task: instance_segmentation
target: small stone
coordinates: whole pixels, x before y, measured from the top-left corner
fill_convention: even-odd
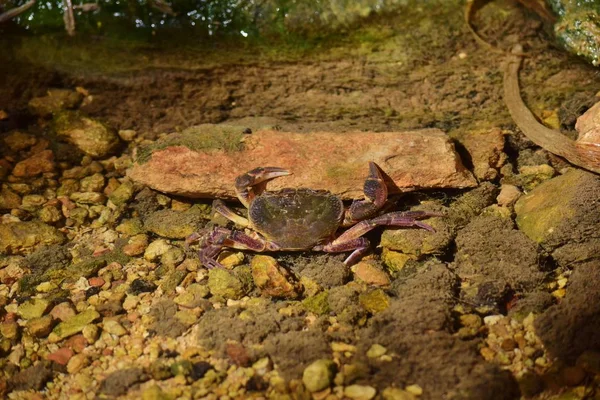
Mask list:
[[[64,347],[48,355],[47,358],[50,362],[51,361],[55,362],[61,365],[66,365],[74,354],[73,350],[69,348]]]
[[[140,234],[144,232],[143,224],[139,218],[131,218],[125,220],[115,228],[116,231],[125,235],[130,236],[134,236]]]
[[[208,286],[211,293],[215,296],[221,296],[227,299],[239,299],[247,293],[243,283],[233,272],[219,268],[214,268],[209,271],[208,276]]]
[[[47,172],[51,172],[55,169],[54,158],[54,153],[50,150],[44,150],[16,164],[12,172],[13,175],[17,177],[33,177]]]
[[[315,361],[305,368],[302,378],[302,381],[307,390],[312,393],[321,391],[331,386],[334,376],[336,367],[334,361],[327,359],[321,359]]]
[[[365,310],[374,314],[383,311],[389,307],[390,300],[383,290],[379,289],[373,290],[359,295],[359,301]]]
[[[405,390],[410,393],[416,396],[420,396],[423,394],[423,390],[420,386],[416,384],[412,384],[405,387]]]
[[[100,192],[104,189],[105,181],[104,175],[100,173],[96,173],[92,175],[84,178],[80,181],[80,190],[83,192]]]
[[[80,92],[64,89],[49,89],[47,95],[42,97],[36,97],[31,99],[28,104],[28,107],[32,114],[42,117],[46,117],[65,109],[75,108],[81,103],[83,96]]]
[[[53,291],[57,289],[58,285],[54,282],[49,281],[47,282],[43,282],[36,286],[36,292],[41,293],[48,293]]]
[[[416,396],[413,394],[404,390],[397,388],[389,387],[383,390],[382,395],[384,400],[416,400]]]
[[[375,397],[376,393],[376,389],[370,386],[362,385],[358,385],[354,384],[356,385],[351,385],[344,388],[344,395],[352,399],[361,400],[369,400]]]
[[[68,302],[62,302],[57,305],[51,310],[50,314],[54,318],[63,321],[65,321],[75,316],[76,312],[72,305]]]
[[[210,292],[208,286],[199,284],[191,284],[186,288],[185,292],[179,295],[174,298],[174,302],[179,305],[183,307],[189,308],[193,308],[201,306],[204,302],[204,298],[208,296]]]
[[[550,165],[546,164],[540,164],[542,165],[528,166],[523,166],[519,168],[519,177],[522,182],[523,188],[527,190],[531,190],[545,181],[549,180],[554,176],[556,172]]]
[[[115,205],[120,206],[126,204],[132,197],[134,193],[134,189],[133,184],[129,181],[124,181],[121,185],[111,192],[109,196],[109,200]]]
[[[112,319],[108,319],[104,321],[103,326],[103,330],[109,333],[117,336],[121,336],[125,335],[128,331],[117,321]]]
[[[237,251],[237,252],[225,250],[218,254],[217,261],[227,269],[231,269],[244,263],[244,253]]]
[[[378,266],[376,262],[370,261],[361,261],[352,267],[351,269],[355,276],[357,278],[366,283],[370,285],[379,286],[388,286],[390,282],[389,276],[380,268]]]
[[[164,239],[157,239],[149,244],[144,253],[144,258],[148,261],[154,261],[167,252],[172,246]]]
[[[91,157],[100,158],[104,157],[117,150],[120,144],[120,139],[114,130],[99,122],[90,118],[85,117],[78,113],[64,111],[55,116],[54,121],[54,129],[57,136],[69,142]]]
[[[49,337],[50,343],[55,343],[80,332],[89,324],[100,317],[100,315],[95,309],[88,309],[67,320],[60,323],[55,327]]]
[[[17,338],[19,334],[19,325],[14,321],[8,321],[0,323],[0,335],[4,338],[11,340]]]
[[[157,289],[157,285],[152,282],[142,279],[138,278],[133,281],[130,286],[130,289],[133,294],[137,294],[149,292],[152,292]]]
[[[83,337],[86,339],[89,344],[91,344],[95,343],[99,336],[100,331],[99,330],[98,326],[94,324],[89,324],[85,326],[84,326],[81,332],[82,332]]]
[[[137,136],[137,132],[134,130],[119,130],[118,133],[119,137],[124,141],[129,142],[133,141],[136,137]]]
[[[502,184],[500,192],[496,199],[499,206],[512,207],[516,202],[522,194],[518,187],[513,185],[507,184]]]
[[[383,346],[379,344],[373,344],[369,349],[367,352],[367,356],[370,358],[377,358],[383,355],[387,352],[387,349]]]
[[[314,313],[318,315],[324,315],[330,312],[329,295],[328,291],[324,291],[312,296],[307,298],[302,301],[302,305],[309,311]]]
[[[127,244],[123,248],[123,254],[130,256],[137,256],[143,254],[147,250],[148,244],[148,236],[145,234],[139,234],[130,238]]]
[[[39,318],[35,318],[28,321],[26,327],[30,334],[35,337],[40,338],[47,337],[52,330],[53,324],[53,319],[51,315],[46,315]]]
[[[181,248],[177,247],[172,247],[165,252],[165,253],[161,255],[160,260],[162,264],[166,266],[170,266],[174,267],[180,264],[185,258],[185,252]]]
[[[34,298],[25,302],[18,306],[17,310],[17,314],[23,319],[28,320],[42,317],[47,310],[50,306],[50,302],[46,299],[40,298]]]
[[[255,285],[260,289],[262,293],[272,297],[278,297],[292,299],[298,297],[300,291],[300,287],[289,272],[279,265],[273,257],[262,255],[256,255],[252,260],[251,265],[252,271],[252,275]]]
[[[149,387],[142,392],[142,400],[171,400],[174,398],[166,393],[156,384]]]
[[[3,140],[7,147],[12,151],[16,152],[20,151],[25,150],[36,144],[37,140],[34,136],[18,130],[15,130],[10,132],[4,136]]]
[[[4,186],[0,190],[0,210],[7,210],[16,209],[20,207],[22,201],[20,196],[16,193]]]
[[[84,354],[76,354],[68,361],[67,366],[67,372],[70,374],[75,374],[89,364],[89,360],[87,356]]]
[[[101,287],[105,284],[105,280],[103,278],[99,277],[93,277],[88,279],[88,282],[91,287]]]
[[[20,208],[26,211],[33,213],[40,209],[47,201],[45,197],[41,195],[32,194],[23,196]]]
[[[106,201],[106,197],[104,194],[95,192],[74,192],[68,197],[73,201],[77,203],[84,204],[92,204],[90,205],[99,204],[104,204]]]
[[[38,216],[42,222],[49,224],[55,224],[63,219],[63,215],[57,207],[53,206],[44,206],[39,212]]]
[[[125,299],[123,303],[123,309],[127,311],[131,311],[135,309],[139,303],[140,301],[138,296],[130,295],[128,295]]]

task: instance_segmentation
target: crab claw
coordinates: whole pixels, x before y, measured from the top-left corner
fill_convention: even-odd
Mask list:
[[[235,183],[235,188],[237,196],[242,203],[247,207],[248,207],[253,198],[265,190],[267,182],[277,177],[289,175],[292,173],[287,170],[279,167],[259,167],[237,177]]]

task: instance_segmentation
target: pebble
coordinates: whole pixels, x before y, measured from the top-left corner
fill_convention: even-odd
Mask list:
[[[383,311],[389,307],[390,300],[383,290],[380,289],[376,289],[365,293],[361,293],[359,296],[359,302],[363,308],[369,312],[373,313],[377,313]]]
[[[90,345],[91,344],[95,343],[99,336],[100,331],[99,330],[98,326],[94,324],[89,324],[85,326],[84,326],[82,330],[81,331],[83,336],[87,341]]]
[[[55,169],[54,158],[54,153],[50,150],[44,150],[16,164],[12,172],[13,175],[17,177],[33,177],[47,172],[51,172]]]
[[[127,332],[127,330],[117,321],[113,319],[105,319],[103,325],[103,330],[113,335],[120,336],[124,336]]]
[[[145,234],[137,234],[129,239],[128,243],[123,247],[123,253],[129,256],[137,256],[143,254],[147,250],[148,244],[148,236]]]
[[[496,199],[498,204],[499,205],[509,207],[513,206],[522,194],[518,187],[513,185],[507,184],[502,184],[501,187],[500,192]]]
[[[151,262],[158,260],[158,258],[167,252],[171,247],[167,240],[163,239],[157,239],[150,243],[147,247],[144,253],[144,259]]]
[[[104,204],[106,201],[106,197],[104,194],[95,192],[74,192],[68,197],[73,201],[77,203],[84,204]]]
[[[56,305],[49,313],[56,319],[63,321],[67,320],[75,316],[76,312],[72,305],[68,302],[63,302]]]
[[[413,384],[405,387],[405,390],[410,393],[416,396],[421,396],[423,393],[423,389],[417,384]]]
[[[388,275],[378,266],[376,262],[370,261],[362,261],[351,267],[351,269],[355,277],[364,282],[370,285],[379,286],[388,286],[390,283],[390,279]]]
[[[47,358],[50,362],[51,361],[55,362],[61,365],[66,365],[74,354],[73,350],[69,348],[64,347],[48,355]]]
[[[36,337],[41,338],[48,336],[52,330],[53,324],[53,319],[51,315],[46,315],[39,318],[35,318],[28,321],[27,325],[27,329],[31,335]]]
[[[335,364],[332,360],[326,359],[320,359],[315,361],[305,368],[302,378],[302,381],[307,390],[312,393],[321,391],[331,386],[334,377],[335,369]]]
[[[68,337],[83,331],[84,328],[89,324],[100,317],[100,315],[95,309],[88,309],[58,324],[53,330],[48,339],[52,343],[56,343]]]
[[[68,361],[67,366],[67,372],[70,374],[74,374],[78,372],[86,366],[88,365],[89,361],[87,356],[83,354],[76,354]]]
[[[383,346],[379,344],[373,344],[368,350],[366,355],[370,358],[377,358],[384,355],[387,351],[387,349]]]
[[[49,300],[41,298],[34,298],[23,303],[17,307],[17,314],[22,318],[26,320],[34,319],[41,317],[49,308],[51,304]]]
[[[103,174],[100,173],[96,173],[92,175],[84,178],[80,182],[80,188],[82,192],[100,192],[103,190],[105,183],[105,179]]]
[[[234,300],[242,298],[246,293],[246,289],[244,283],[239,279],[237,275],[230,271],[219,268],[214,268],[209,271],[208,276],[208,286],[212,295],[215,296],[220,296],[226,299],[234,299]]]
[[[370,386],[362,385],[358,385],[354,384],[356,385],[351,385],[344,388],[344,395],[352,399],[361,400],[369,400],[375,397],[376,393],[376,389]]]
[[[413,394],[404,390],[398,388],[388,387],[382,391],[382,396],[384,400],[415,400],[416,396]]]
[[[133,184],[129,181],[125,181],[109,194],[109,199],[114,205],[120,206],[127,203],[133,196],[134,190]]]
[[[301,287],[287,270],[280,266],[276,260],[272,257],[264,255],[255,255],[251,262],[252,276],[255,285],[260,289],[262,293],[268,296],[291,299],[297,298],[301,292]]]

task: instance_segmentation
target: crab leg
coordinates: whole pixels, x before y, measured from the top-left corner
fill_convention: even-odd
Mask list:
[[[249,220],[237,214],[227,207],[223,201],[219,200],[215,200],[213,203],[213,210],[217,212],[234,223],[243,227],[249,227]]]
[[[244,206],[248,207],[252,200],[258,195],[265,190],[267,182],[277,177],[289,175],[291,174],[289,171],[278,167],[259,167],[237,177],[235,183],[235,189],[237,196]]]
[[[216,267],[221,268],[225,268],[215,259],[221,250],[225,247],[233,248],[243,250],[251,250],[257,252],[276,249],[273,244],[258,237],[252,237],[240,231],[233,231],[225,228],[217,227],[206,236],[199,252],[199,258],[201,262],[206,268],[211,269]],[[193,240],[197,240],[196,236]]]
[[[365,237],[357,237],[359,238],[350,239],[346,241],[336,243],[332,242],[323,246],[318,246],[313,249],[317,251],[322,251],[330,253],[335,253],[353,251],[344,261],[344,265],[350,266],[354,264],[369,250],[370,242]]]
[[[354,252],[343,262],[347,265],[352,265],[367,251],[369,244],[367,239],[360,237],[375,228],[381,226],[418,227],[433,232],[434,230],[431,226],[420,221],[418,219],[429,217],[442,216],[442,214],[437,212],[421,211],[408,211],[406,212],[391,212],[374,218],[369,220],[362,221],[352,227],[331,242],[323,246],[319,249],[326,252],[340,252],[354,250]]]
[[[369,162],[369,174],[364,184],[363,191],[365,196],[365,200],[354,201],[346,211],[343,223],[343,226],[350,226],[360,221],[370,217],[383,207],[387,199],[388,192],[380,168],[373,162]]]

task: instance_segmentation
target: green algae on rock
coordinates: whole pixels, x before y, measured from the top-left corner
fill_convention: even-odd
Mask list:
[[[67,141],[72,144],[91,157],[100,158],[110,155],[120,146],[120,139],[115,130],[95,120],[85,116],[78,112],[68,111],[64,111],[57,114],[53,120],[53,129],[57,137]]]
[[[600,221],[600,207],[596,201],[600,193],[600,179],[597,175],[578,169],[571,169],[563,175],[554,178],[543,183],[527,194],[521,197],[515,205],[516,221],[521,231],[534,241],[538,243],[547,251],[552,252],[553,258],[561,265],[567,265],[573,262],[597,257],[597,252],[600,247],[600,234],[597,229],[597,225]]]
[[[0,252],[11,254],[17,253],[24,249],[30,248],[38,245],[42,245],[62,244],[65,239],[62,233],[52,226],[33,220],[35,221],[15,222],[0,225]]]
[[[179,133],[172,134],[152,144],[146,146],[140,150],[137,158],[137,162],[142,164],[148,161],[151,157],[153,152],[174,146],[182,146],[194,151],[221,150],[231,152],[243,150],[243,139],[247,129],[245,126],[206,124],[190,127]]]

